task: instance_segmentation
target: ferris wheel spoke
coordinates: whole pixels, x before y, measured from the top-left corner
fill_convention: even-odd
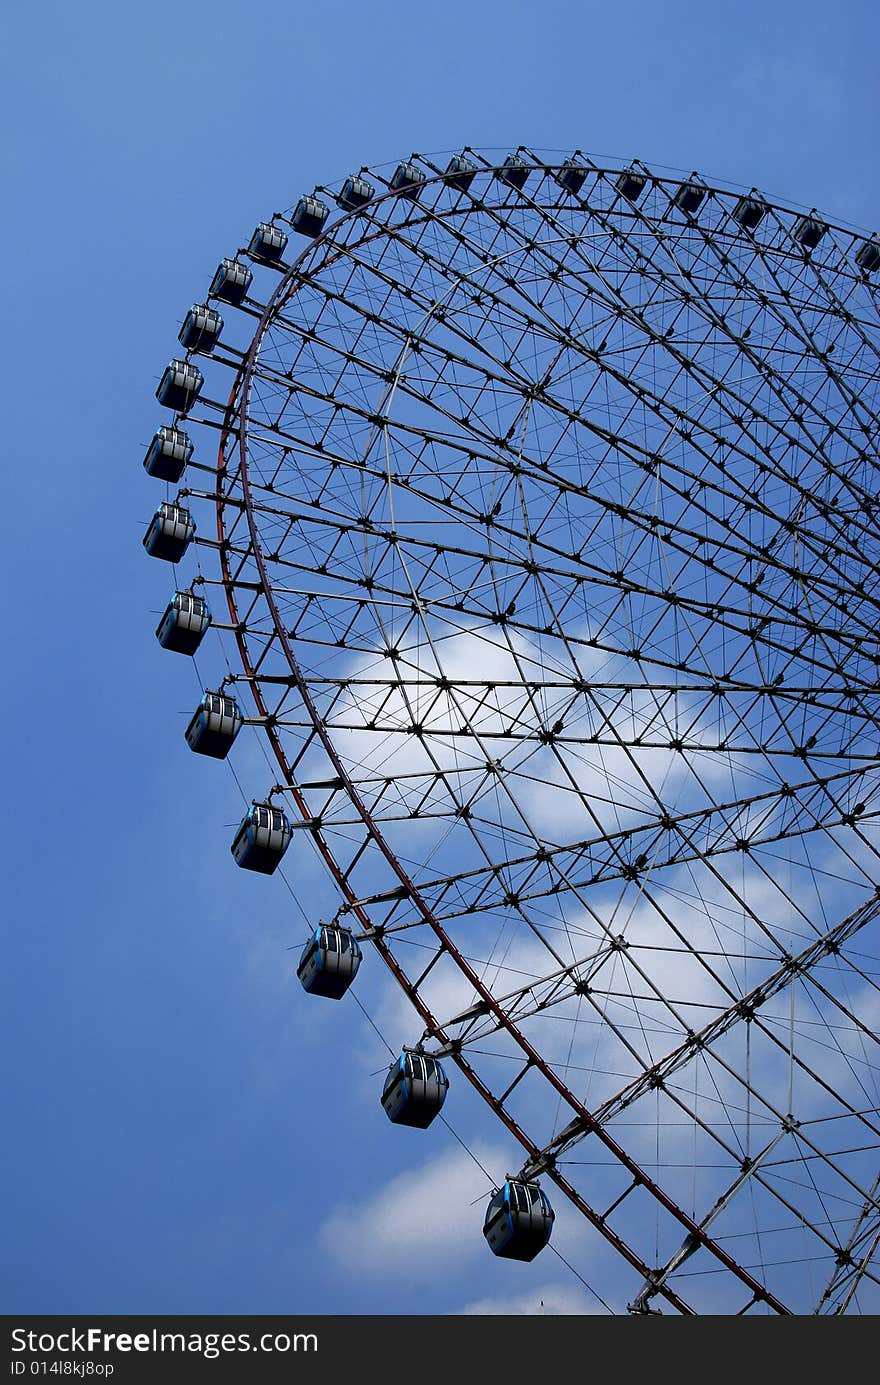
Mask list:
[[[672,592],[660,593],[660,599],[684,610],[688,609],[687,601]],[[350,518],[343,520],[340,516],[339,527],[348,528],[353,532],[361,527],[356,519]],[[829,633],[837,642],[843,638],[837,631],[824,632],[818,624],[815,628],[815,636],[822,635],[825,639]],[[565,550],[558,550],[552,545],[549,551],[558,553],[559,556],[567,558],[571,561],[578,561],[577,555],[566,554]],[[311,519],[311,523],[334,525],[335,521],[324,516]],[[724,608],[714,601],[712,609],[723,622],[725,618]],[[503,561],[511,561],[515,563],[522,563],[527,560],[517,559],[514,555],[499,554],[499,559]],[[782,617],[778,623],[783,630],[786,625],[793,625],[792,617]],[[417,545],[420,541],[416,535],[407,535],[405,541],[411,545]],[[414,495],[424,498],[433,503],[433,497],[425,496],[413,487],[408,487]],[[635,593],[643,590],[637,582],[630,581],[629,588]],[[773,643],[764,634],[762,638],[769,649],[774,647]],[[705,614],[705,608],[696,603],[694,609],[701,614]],[[462,518],[467,519],[467,512],[462,509]],[[768,617],[764,617],[762,626],[766,626]],[[431,541],[426,539],[420,542],[430,545]],[[514,536],[514,531],[508,531],[511,540]],[[472,522],[479,519],[478,515],[474,514]],[[546,550],[548,546],[545,541],[541,546]],[[800,658],[804,657],[803,647],[800,651]],[[462,508],[451,504],[453,510]],[[583,576],[579,576],[576,580],[584,581]],[[780,644],[776,646],[781,650],[785,647]],[[504,525],[498,525],[499,529],[503,531]],[[272,509],[263,505],[261,509]],[[369,528],[364,528],[363,532],[369,532]],[[592,580],[602,581],[598,577]],[[477,550],[473,556],[478,556]],[[644,594],[649,594],[645,589]],[[858,642],[854,647],[858,648]]]
[[[834,1269],[815,1310],[818,1314],[843,1314],[857,1292],[860,1281],[867,1276],[878,1282],[878,1277],[871,1272],[869,1265],[880,1243],[880,1176],[879,1174],[854,1223],[848,1239],[835,1258]]]
[[[739,403],[740,407],[743,407],[745,401],[740,400]],[[805,402],[806,401],[801,400],[799,401],[801,404]],[[737,421],[741,422],[742,421],[738,419]],[[740,344],[741,345],[742,344],[738,342],[738,344]],[[827,420],[824,421],[827,423]]]

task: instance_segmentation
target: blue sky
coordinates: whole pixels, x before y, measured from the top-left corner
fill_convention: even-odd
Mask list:
[[[159,652],[153,632],[170,580],[143,556],[139,538],[158,498],[140,463],[160,416],[152,393],[187,306],[205,293],[215,263],[246,239],[254,223],[313,187],[372,162],[462,146],[574,148],[703,172],[876,229],[877,8],[871,3],[559,3],[331,4],[244,8],[223,3],[65,6],[9,4],[0,59],[5,216],[3,361],[7,514],[3,547],[7,673],[3,682],[5,895],[4,1078],[10,1120],[2,1152],[6,1239],[2,1305],[5,1312],[448,1312],[501,1300],[531,1312],[543,1292],[558,1305],[584,1310],[590,1303],[561,1262],[542,1260],[535,1278],[493,1262],[480,1238],[481,1183],[447,1131],[394,1131],[377,1105],[384,1055],[355,1006],[308,1006],[290,972],[304,917],[280,880],[236,872],[227,848],[241,805],[227,767],[191,756],[182,732],[199,690],[187,662]],[[502,1163],[510,1148],[472,1097],[460,1095],[457,1116],[488,1160]],[[300,852],[287,876],[310,918],[332,898],[316,864]],[[601,1254],[569,1215],[559,1215],[559,1248],[596,1278]],[[264,788],[256,750],[244,753],[248,795]],[[371,978],[363,997],[390,1014],[396,998]]]

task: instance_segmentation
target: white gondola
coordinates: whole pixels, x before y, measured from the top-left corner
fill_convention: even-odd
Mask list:
[[[175,483],[179,481],[187,464],[192,457],[193,444],[185,430],[170,426],[162,426],[156,431],[142,462],[148,474],[154,478]]]
[[[143,546],[149,556],[173,563],[180,562],[196,532],[196,525],[189,510],[175,501],[161,503],[154,515],[143,538]]]
[[[211,623],[211,615],[204,598],[193,593],[177,591],[163,614],[156,631],[157,639],[163,648],[188,655],[195,653]]]
[[[323,229],[329,214],[329,209],[316,195],[304,195],[299,200],[291,218],[291,224],[294,230],[300,234],[313,238],[319,235]]]
[[[402,162],[397,166],[390,183],[391,190],[415,201],[419,198],[426,180],[426,175],[422,172],[411,162]]]
[[[267,803],[254,803],[241,823],[231,846],[231,850],[237,865],[242,868],[264,874],[272,874],[277,868],[290,842],[292,834],[291,826],[283,811]]]
[[[209,296],[240,307],[253,281],[253,273],[248,266],[236,259],[224,258],[218,266],[214,274],[209,291]]]
[[[349,930],[337,925],[320,924],[316,928],[303,950],[297,969],[299,980],[307,992],[339,1000],[346,992],[357,974],[362,958],[362,952],[356,939]]]
[[[185,733],[187,743],[194,752],[221,760],[227,756],[243,724],[243,715],[235,699],[225,693],[205,691],[201,700],[189,723]]]
[[[181,327],[178,338],[181,344],[186,350],[208,355],[212,353],[219,339],[224,324],[223,319],[217,310],[206,304],[194,304],[188,312]]]
[[[287,235],[277,226],[273,224],[262,222],[255,228],[248,247],[248,253],[254,260],[267,265],[277,265],[281,260],[288,241]]]
[[[440,1111],[446,1098],[449,1082],[439,1061],[433,1057],[405,1049],[390,1067],[384,1084],[381,1101],[388,1118],[394,1123],[423,1129],[428,1127]]]
[[[521,191],[525,184],[531,172],[531,165],[520,155],[516,153],[510,153],[495,175],[497,179]]]
[[[203,375],[194,363],[178,359],[174,359],[167,365],[156,391],[156,397],[161,404],[181,414],[186,414],[198,398],[204,383]]]
[[[483,1233],[491,1250],[495,1256],[529,1262],[534,1259],[549,1241],[555,1217],[550,1201],[536,1181],[509,1177],[489,1201],[485,1216]]]

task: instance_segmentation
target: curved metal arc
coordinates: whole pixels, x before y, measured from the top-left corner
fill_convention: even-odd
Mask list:
[[[629,439],[624,448],[622,440],[593,423],[589,423],[578,413],[575,420],[583,424],[606,442],[614,441],[636,465],[642,465],[637,454],[639,450]],[[455,440],[439,436],[435,439],[427,430],[398,422],[393,425],[398,431],[428,440],[441,441],[447,445],[456,446]],[[791,580],[800,580],[802,576],[800,570],[781,561],[769,554],[765,559],[765,566],[773,569]],[[532,483],[547,483],[547,477],[539,466],[529,458],[523,458],[522,469]],[[731,540],[718,538],[715,543],[717,548],[737,558],[748,558],[749,554]],[[651,516],[630,508],[628,514],[629,520],[637,522],[644,535],[652,534]],[[777,597],[769,602],[774,608],[775,623],[779,625],[791,624],[794,628],[795,622],[789,615],[777,614],[787,609]],[[431,402],[436,411],[453,423],[460,423],[454,414],[431,401],[417,391],[409,391],[418,402]],[[553,484],[558,491],[567,491],[573,494],[581,494],[583,489],[557,476],[553,478]],[[767,519],[774,518],[771,511],[763,509],[741,494],[730,497],[758,512]],[[571,555],[541,539],[542,548],[568,560],[584,561],[577,555]],[[352,402],[347,402],[340,406],[369,422],[373,422],[372,415]],[[686,556],[692,551],[670,533],[664,540],[670,547]],[[619,514],[620,508],[599,494],[590,496],[610,514]],[[729,572],[727,576],[729,586],[738,586],[748,591],[750,587],[741,576]],[[838,605],[840,589],[830,584],[827,599],[835,610],[842,609]],[[765,638],[763,642],[779,652],[791,652],[786,645]],[[700,537],[698,532],[679,527],[677,533],[696,542]],[[415,494],[426,500],[437,500],[410,484],[401,482]],[[838,642],[849,648],[841,627],[830,632]],[[688,502],[709,519],[712,513],[704,505],[698,504],[691,498]],[[636,593],[647,594],[638,583],[629,581],[625,589]],[[549,407],[553,401],[540,389],[536,395]],[[864,589],[861,594],[866,601],[876,603],[877,598]],[[466,510],[461,509],[462,518],[466,523],[476,520],[477,516],[468,516]],[[738,634],[749,633],[737,625],[730,623],[730,628]],[[798,657],[809,662],[819,662],[798,650]],[[829,630],[820,626],[817,631],[825,640],[828,636]],[[506,530],[504,524],[499,524],[499,529],[516,537],[516,530]],[[680,600],[675,602],[676,608],[688,609],[687,603]],[[673,492],[684,497],[686,492],[672,485]],[[794,485],[793,479],[783,475],[783,479],[787,484]],[[482,454],[488,460],[494,460],[494,455],[487,452]],[[492,440],[487,433],[482,441],[489,445]],[[268,379],[274,374],[260,367]],[[723,607],[720,614],[730,615],[728,608]],[[858,646],[853,642],[850,652],[857,652]],[[301,386],[301,391],[306,394],[314,393]],[[366,368],[369,362],[359,361],[360,365]],[[673,425],[678,426],[682,419],[676,418]],[[324,399],[324,395],[315,392],[315,397]],[[659,593],[665,599],[669,600],[668,593]],[[729,492],[720,489],[720,494],[728,496]],[[447,502],[447,508],[458,509],[453,505]],[[274,383],[282,383],[281,377],[277,377]],[[510,561],[505,555],[498,555],[505,561]],[[292,330],[298,330],[294,324],[290,323]],[[597,570],[596,580],[601,580]],[[289,383],[285,381],[285,386],[290,389]],[[697,605],[695,613],[701,612]],[[839,661],[835,659],[835,667]]]
[[[290,289],[290,272],[269,300],[245,362],[240,391],[239,478],[244,496],[254,558],[263,581],[263,593],[275,625],[276,633],[317,734],[331,763],[340,777],[373,842],[403,886],[413,904],[468,981],[496,1015],[527,1058],[581,1119],[595,1130],[597,1137],[632,1175],[682,1225],[759,1299],[782,1315],[790,1310],[715,1242],[661,1189],[605,1130],[596,1126],[593,1118],[504,1012],[447,934],[380,831],[329,736],[300,669],[276,605],[255,522],[248,477],[246,432],[250,384],[262,336],[278,300]],[[423,1003],[395,963],[395,976],[425,1018]],[[610,1228],[593,1212],[602,1234],[609,1236]],[[586,1204],[579,1198],[582,1211]],[[493,1109],[500,1109],[492,1099]]]
[[[224,585],[227,595],[233,625],[247,675],[251,682],[257,706],[267,723],[267,730],[286,785],[294,795],[294,801],[308,820],[309,816],[302,792],[295,783],[293,770],[287,761],[279,734],[267,713],[258,671],[265,652],[260,656],[255,667],[251,662],[247,647],[248,630],[244,627],[249,619],[247,615],[243,624],[239,617],[236,602],[236,578],[233,574],[229,561],[230,551],[228,545],[224,548],[224,536],[221,491],[222,474],[225,467],[225,446],[230,431],[226,429],[222,436],[217,475],[217,525]],[[272,589],[268,582],[268,575],[265,568],[261,563],[262,553],[255,530],[254,507],[246,490],[248,478],[247,473],[246,440],[242,430],[239,440],[242,457],[242,488],[246,495],[246,504],[248,523],[251,533],[251,547],[242,558],[242,565],[252,553],[262,574],[263,582],[256,587],[265,594],[275,628],[274,634],[268,633],[267,649],[271,646],[273,639],[278,637],[290,661],[291,652],[277,608],[274,604]],[[377,937],[375,931],[370,928],[369,921],[363,908],[364,901],[356,901],[349,898],[350,904],[361,906],[361,913],[356,914],[364,926],[400,985],[407,993],[418,1012],[430,1021],[430,1012],[424,1004],[418,989],[421,983],[421,978],[416,982],[410,982],[392,955],[383,938]],[[496,1099],[482,1084],[479,1077],[468,1069],[468,1063],[458,1054],[456,1061],[483,1096],[524,1147],[534,1154],[534,1149],[525,1133],[520,1130],[508,1115],[504,1107],[505,1096]],[[313,836],[328,866],[345,894],[351,895],[343,873],[334,861],[331,848],[320,832],[313,832]],[[236,382],[230,395],[227,416],[230,424],[235,403],[235,398],[243,379],[248,376],[256,358],[252,347],[248,362],[239,367],[232,361],[222,363],[236,368]],[[310,688],[296,666],[294,680],[305,702],[312,728],[320,734],[320,730],[316,716],[316,708],[305,699],[312,692]],[[603,1219],[596,1219],[594,1213],[585,1205],[575,1189],[568,1188],[556,1170],[548,1169],[548,1175],[553,1177],[559,1186],[565,1188],[566,1193],[579,1208],[597,1224]],[[381,833],[377,824],[364,818],[365,803],[348,794],[368,833],[368,838],[381,845]],[[413,903],[417,903],[416,895],[425,887],[416,885],[397,874],[404,883],[407,892]],[[622,1243],[618,1244],[611,1234],[609,1238],[631,1263],[639,1267],[640,1262]],[[259,338],[264,330],[269,312],[268,306],[262,317],[255,341]],[[379,228],[377,235],[388,233],[393,236],[399,233],[400,227],[387,228],[383,226]],[[245,387],[242,419],[246,416],[249,389]],[[377,201],[391,200],[396,196],[390,190]],[[460,956],[456,949],[452,949],[451,954],[460,966]],[[426,220],[437,216],[436,207],[429,210]],[[443,952],[448,941],[441,938],[439,957]],[[517,1030],[505,1025],[509,1032],[516,1037]],[[656,1271],[651,1273],[651,1284],[656,1283]],[[444,179],[442,174],[432,181],[442,183]],[[353,781],[349,779],[347,787],[351,790],[355,786]],[[671,180],[657,179],[652,175],[653,182],[658,183]],[[309,254],[310,246],[302,254]],[[503,998],[500,1003],[503,1012],[504,1004]],[[443,1031],[435,1028],[439,1036]],[[391,857],[385,857],[392,864]],[[676,1302],[676,1306],[681,1307],[680,1302]],[[331,739],[328,732],[327,742]],[[760,1296],[766,1299],[766,1293]],[[643,1180],[648,1187],[648,1180]],[[676,1301],[671,1296],[669,1301]],[[705,1242],[711,1248],[711,1243]]]
[[[282,745],[273,726],[259,686],[259,676],[254,670],[235,599],[236,582],[228,567],[222,519],[225,498],[219,488],[225,461],[225,444],[229,429],[222,433],[218,457],[216,502],[219,550],[231,620],[244,667],[258,711],[265,720],[267,733],[282,774],[304,819],[313,821],[305,798],[296,785]],[[364,906],[358,901],[319,827],[312,826],[310,833],[341,893],[397,982],[407,995],[431,1033],[446,1042],[446,1035],[419,993],[412,985],[381,936],[373,927]],[[639,1274],[647,1277],[651,1270],[621,1237],[604,1224],[604,1220],[569,1182],[557,1170],[548,1170],[550,1177],[584,1216],[595,1226]],[[457,1066],[528,1154],[533,1158],[538,1152],[537,1147],[463,1056],[453,1045],[449,1052]],[[658,1290],[682,1315],[692,1315],[694,1310],[672,1289],[665,1284]],[[228,403],[231,409],[240,382],[236,380]],[[302,694],[303,688],[298,670],[293,675]]]
[[[508,209],[503,206],[497,206],[482,204],[487,213],[496,218],[499,224],[512,235],[519,235],[523,243],[523,247],[528,248],[528,240],[520,230],[499,214]],[[624,302],[623,307],[625,312],[631,315],[631,322],[637,325],[649,335],[652,339],[656,339],[656,334],[649,324],[636,312],[632,308],[628,303]],[[589,207],[581,201],[584,211],[597,217],[600,222],[604,222],[609,214],[608,208]],[[531,198],[520,192],[520,197],[537,212],[545,214],[548,209],[542,207]],[[687,361],[680,356],[677,349],[674,345],[670,347],[667,342],[667,348],[675,358],[679,361],[679,365],[687,369]],[[634,212],[636,219],[650,225],[652,232],[655,228],[655,221],[647,219],[637,207]],[[804,397],[798,396],[800,404],[810,407],[814,407]],[[740,400],[740,404],[747,412],[749,406],[745,400]],[[789,484],[796,485],[796,478],[789,476],[787,479]],[[666,280],[670,277],[666,271],[660,271],[662,278]],[[710,243],[708,233],[701,227],[705,240]],[[588,265],[593,272],[597,272],[595,267],[587,260]],[[626,383],[623,376],[617,376],[619,383]],[[610,294],[614,292],[609,284],[605,284]],[[866,344],[873,345],[868,338],[864,337]],[[527,301],[532,302],[527,295],[526,296]],[[726,324],[722,324],[725,330],[727,330]],[[730,339],[736,342],[736,337]],[[654,401],[659,404],[659,399]]]
[[[409,988],[411,993],[413,990],[417,990],[417,985],[419,985],[419,983],[416,983],[416,986],[413,986],[411,982]],[[248,518],[251,518],[251,510],[249,510],[248,513]],[[277,625],[277,618],[276,620],[276,627]],[[356,806],[358,806],[357,804]],[[419,1008],[418,1006],[417,1008]],[[274,619],[274,616],[273,617]],[[417,1000],[417,997],[416,998]]]

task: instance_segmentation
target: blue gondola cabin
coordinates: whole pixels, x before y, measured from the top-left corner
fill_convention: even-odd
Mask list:
[[[322,924],[316,928],[303,950],[297,969],[297,974],[304,989],[309,993],[339,1000],[347,991],[356,975],[362,959],[362,954],[359,944],[350,931],[339,926]]]
[[[271,874],[277,869],[292,837],[291,825],[283,811],[266,803],[255,803],[242,821],[231,846],[231,850],[237,865],[241,868],[264,874]]]
[[[243,724],[243,716],[235,698],[223,693],[206,691],[190,721],[185,733],[187,743],[194,752],[218,759],[226,758]]]
[[[634,204],[639,200],[646,185],[647,179],[645,175],[633,168],[628,168],[621,172],[615,182],[615,189],[628,201]]]
[[[412,163],[408,162],[402,162],[397,167],[390,181],[391,191],[414,200],[419,199],[427,176]]]
[[[254,260],[267,265],[279,265],[288,241],[287,235],[277,226],[270,223],[261,223],[255,228],[248,247],[248,253]]]
[[[193,304],[189,310],[179,331],[178,338],[181,344],[186,350],[208,355],[212,353],[217,344],[224,324],[222,317],[216,309],[206,304]]]
[[[160,644],[165,649],[190,655],[196,652],[211,622],[211,615],[204,598],[193,593],[177,591],[174,595],[157,627],[156,634]]]
[[[291,218],[291,226],[297,233],[313,238],[320,234],[326,222],[329,211],[328,207],[315,195],[304,195],[299,199]]]
[[[224,258],[216,269],[210,287],[209,296],[240,307],[253,281],[253,273],[248,266],[236,259]]]
[[[394,1123],[419,1128],[427,1128],[438,1114],[445,1100],[449,1084],[448,1079],[439,1061],[429,1056],[405,1050],[391,1066],[385,1081],[381,1101],[388,1118]]]
[[[695,215],[706,197],[707,189],[698,183],[686,182],[679,186],[673,198],[674,205],[686,215],[691,216]]]
[[[875,239],[864,241],[855,255],[855,262],[864,274],[872,274],[880,265],[880,243]]]
[[[531,173],[531,166],[520,154],[510,153],[503,164],[496,172],[497,179],[513,187],[518,191],[522,190]]]
[[[731,214],[733,218],[742,229],[750,231],[755,230],[768,211],[766,203],[755,197],[741,196],[735,206]]]
[[[578,196],[588,173],[587,168],[569,159],[554,174],[555,180],[561,187],[574,196]]]
[[[468,191],[478,170],[477,165],[463,154],[459,154],[452,157],[446,169],[445,178],[447,184],[456,190],[462,192]]]
[[[156,397],[161,404],[181,414],[186,414],[198,398],[204,383],[204,378],[198,367],[191,362],[175,359],[169,363],[164,372],[156,391]]]
[[[346,179],[336,199],[337,205],[345,211],[354,212],[359,210],[373,199],[375,195],[375,186],[359,175],[352,175]]]
[[[508,1177],[502,1186],[491,1198],[485,1214],[483,1233],[493,1254],[499,1257],[529,1262],[549,1243],[555,1216],[548,1198],[537,1182]]]
[[[815,216],[802,216],[795,225],[793,233],[795,240],[807,251],[814,249],[827,231],[827,226]]]
[[[149,556],[173,563],[178,563],[184,555],[196,532],[196,525],[189,510],[176,502],[162,502],[154,514],[143,538],[143,545]]]
[[[175,483],[179,481],[193,453],[193,445],[188,435],[184,430],[171,426],[162,426],[157,430],[145,454],[143,465],[148,474],[156,479]]]

